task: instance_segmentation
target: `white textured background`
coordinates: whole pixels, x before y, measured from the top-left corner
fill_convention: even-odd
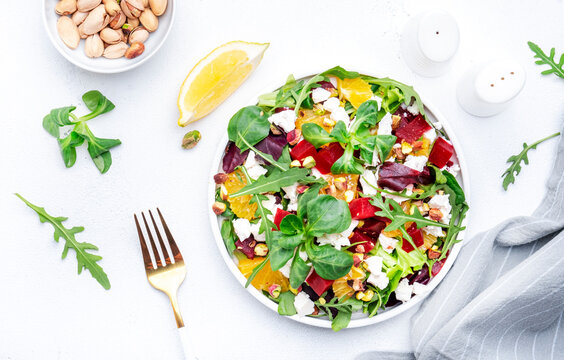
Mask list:
[[[409,350],[409,313],[382,324],[339,332],[302,325],[278,316],[258,303],[237,283],[219,257],[210,231],[206,206],[208,167],[231,114],[269,84],[284,81],[288,73],[321,70],[337,64],[391,76],[412,84],[447,116],[459,138],[471,172],[472,212],[470,234],[475,234],[509,216],[532,213],[544,193],[544,183],[551,168],[556,141],[548,142],[529,154],[531,162],[507,193],[502,190],[500,175],[506,169],[505,159],[520,150],[522,141],[532,141],[559,130],[564,116],[564,81],[555,77],[541,77],[525,41],[534,40],[544,49],[554,46],[564,52],[562,21],[564,3],[560,0],[542,2],[498,0],[444,2],[443,6],[457,17],[461,31],[461,46],[450,72],[437,79],[424,79],[409,72],[399,55],[399,37],[403,24],[416,12],[442,3],[429,1],[250,0],[178,1],[175,27],[165,46],[150,61],[128,74],[100,75],[80,70],[61,57],[48,40],[41,21],[41,0],[3,3],[0,60],[0,359],[181,359],[181,349],[168,300],[146,283],[132,213],[158,205],[163,211],[188,263],[188,275],[179,295],[183,313],[201,359],[260,359],[297,358],[352,359],[365,350]],[[185,129],[177,127],[176,97],[182,80],[197,60],[222,43],[238,39],[272,43],[260,67],[232,97],[207,118]],[[79,149],[77,164],[69,170],[64,167],[56,141],[41,128],[42,118],[51,108],[80,103],[81,94],[97,88],[117,105],[115,110],[89,123],[96,136],[120,138],[124,144],[112,151],[114,162],[108,174],[100,175],[83,148]],[[499,116],[483,119],[468,116],[457,104],[454,89],[463,71],[478,60],[505,53],[516,58],[527,69],[526,87],[512,107]],[[98,245],[113,288],[106,292],[86,273],[77,277],[73,251],[64,262],[59,258],[63,246],[52,241],[52,227],[40,224],[36,215],[13,195],[16,191],[55,215],[71,217],[66,226],[86,226],[77,239]],[[200,129],[204,137],[196,148],[187,152],[179,147],[181,137],[189,129]]]

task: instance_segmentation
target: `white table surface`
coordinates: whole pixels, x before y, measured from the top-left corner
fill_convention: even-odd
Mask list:
[[[521,145],[560,130],[564,111],[564,81],[553,76],[541,77],[525,41],[534,40],[545,50],[553,46],[564,52],[564,29],[560,27],[564,4],[561,0],[537,2],[493,1],[441,2],[460,21],[461,45],[450,72],[433,80],[411,74],[399,56],[399,33],[409,17],[421,10],[441,3],[426,1],[309,1],[297,0],[275,1],[254,0],[178,1],[176,24],[166,44],[150,61],[133,71],[115,75],[100,75],[79,70],[59,55],[46,37],[40,17],[40,0],[7,2],[3,5],[0,65],[1,116],[0,135],[0,263],[0,359],[181,359],[181,349],[168,299],[147,284],[132,216],[134,212],[159,206],[163,211],[183,253],[189,272],[179,294],[182,311],[201,359],[267,359],[297,358],[350,359],[367,350],[408,350],[410,346],[408,325],[414,310],[379,325],[338,332],[306,326],[281,317],[262,306],[237,283],[217,253],[205,207],[210,162],[231,114],[268,85],[285,79],[288,73],[321,70],[339,64],[350,69],[367,69],[411,83],[448,117],[460,140],[471,172],[471,236],[512,215],[530,214],[540,202],[554,156],[556,141],[548,142],[530,153],[530,162],[507,193],[502,190],[500,177],[509,156],[521,150]],[[246,83],[210,116],[184,129],[177,127],[176,99],[180,84],[195,62],[221,43],[238,39],[272,43],[261,65]],[[100,175],[83,147],[79,149],[75,167],[65,169],[56,142],[41,126],[42,118],[51,108],[73,104],[79,105],[78,114],[85,112],[79,97],[90,89],[98,89],[116,104],[115,110],[89,123],[96,136],[121,138],[123,145],[112,150],[113,164],[108,174]],[[463,71],[477,61],[502,53],[515,57],[527,69],[527,82],[517,101],[505,112],[492,118],[474,118],[458,107],[454,88]],[[77,239],[98,245],[113,288],[106,292],[86,272],[77,277],[73,250],[65,261],[60,260],[62,245],[53,242],[53,228],[39,222],[37,216],[12,194],[18,192],[55,215],[70,217],[65,225],[86,227]],[[204,137],[195,149],[187,151],[180,147],[181,137],[190,129],[199,129]]]

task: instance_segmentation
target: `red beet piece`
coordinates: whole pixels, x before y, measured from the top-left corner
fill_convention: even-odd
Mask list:
[[[306,280],[306,283],[314,290],[316,294],[320,296],[330,288],[334,281],[335,280],[328,280],[324,279],[317,274],[314,270],[309,276]]]
[[[419,184],[428,185],[434,181],[433,177],[430,172],[429,168],[426,166],[422,172],[417,171],[402,164],[391,162],[385,162],[381,167],[379,173],[378,185],[381,187],[385,187],[395,191],[401,191],[411,184]]]
[[[350,243],[356,245],[350,246],[349,250],[360,253],[367,253],[372,250],[375,246],[375,240],[372,238],[358,231],[354,231],[350,239]]]
[[[339,143],[332,143],[327,146],[321,149],[317,154],[315,158],[316,162],[316,169],[323,174],[327,174],[331,172],[331,168],[334,163],[344,154],[344,150]]]
[[[404,140],[409,143],[412,143],[421,137],[424,133],[432,128],[423,117],[424,116],[418,115],[413,120],[402,127],[398,127],[398,128],[394,134],[398,137],[398,141]]]
[[[454,152],[453,145],[448,142],[443,138],[439,137],[435,142],[429,157],[429,161],[439,168],[443,168],[448,163]]]
[[[417,226],[414,222],[407,230],[407,232],[411,237],[416,246],[418,247],[424,244],[424,241],[421,229],[417,229]],[[402,249],[408,253],[414,250],[413,246],[406,240],[404,239],[402,242]]]
[[[387,225],[386,220],[390,221],[386,218],[380,217],[373,217],[375,218],[365,219],[363,222],[362,226],[358,227],[358,230],[376,240],[380,234]]]
[[[381,210],[370,203],[370,198],[358,198],[352,200],[349,204],[349,209],[351,213],[352,219],[358,220],[363,219],[374,217],[375,212]]]
[[[315,157],[317,154],[317,152],[315,148],[312,144],[305,140],[302,140],[291,149],[290,152],[292,159],[296,160],[300,160],[300,161],[309,156],[311,156]]]
[[[257,242],[255,240],[253,236],[251,234],[251,236],[243,241],[237,240],[235,243],[236,248],[245,254],[249,259],[253,259],[255,255],[254,252],[254,246],[255,248]]]
[[[331,82],[326,81],[322,81],[318,83],[322,88],[328,90],[335,89],[335,88]]]
[[[288,110],[294,110],[294,108],[288,107],[280,107],[275,109],[275,113],[277,113]]]
[[[445,258],[441,260],[434,263],[431,270],[431,273],[433,277],[437,275],[441,270],[443,266],[447,259],[447,257],[445,257]]]
[[[277,209],[276,213],[274,217],[274,222],[277,228],[280,229],[280,224],[283,218],[291,213],[282,209],[278,208]]]

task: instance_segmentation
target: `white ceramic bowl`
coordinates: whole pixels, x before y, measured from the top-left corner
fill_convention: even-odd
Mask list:
[[[98,73],[117,73],[130,70],[140,65],[149,59],[158,51],[165,41],[169,34],[173,24],[175,15],[175,0],[168,0],[167,8],[164,14],[158,17],[159,23],[159,27],[155,32],[151,33],[145,44],[145,49],[144,53],[136,58],[130,60],[123,57],[118,59],[108,59],[101,57],[92,59],[86,56],[84,52],[84,48],[85,40],[81,40],[78,47],[74,50],[67,47],[60,38],[57,31],[57,23],[59,16],[55,11],[55,6],[59,0],[43,0],[43,20],[46,31],[52,43],[61,55],[76,66],[86,70]]]
[[[237,266],[237,259],[228,253],[220,233],[221,218],[214,214],[211,209],[215,199],[216,186],[212,176],[222,171],[221,166],[225,148],[228,142],[228,136],[225,128],[226,134],[219,144],[211,168],[208,199],[208,209],[212,231],[221,256],[234,276],[243,287],[246,283],[246,279],[239,270]],[[396,306],[387,310],[382,310],[376,315],[370,318],[361,313],[354,313],[347,328],[361,327],[377,323],[396,316],[406,311],[422,301],[443,279],[451,267],[464,243],[460,242],[452,247],[450,255],[438,275],[432,278],[427,286],[427,291],[423,294],[413,296],[408,302]],[[469,178],[465,160],[460,150],[460,145],[447,119],[433,106],[426,102],[424,97],[419,93],[423,101],[428,118],[433,122],[440,122],[443,126],[444,131],[452,142],[455,149],[455,155],[458,159],[461,170],[457,178],[465,193],[467,202],[470,196],[469,191]],[[302,317],[295,316],[279,316],[289,318],[302,323],[319,327],[331,328],[331,322],[328,318]],[[272,310],[277,313],[277,304],[270,300],[251,285],[246,289],[253,297]],[[273,91],[283,85],[279,83],[266,89],[262,94]],[[255,105],[259,99],[253,98],[247,105]],[[467,224],[470,212],[469,210],[463,223]],[[313,75],[304,75],[295,79],[308,78]],[[370,72],[361,72],[361,74],[370,75]]]

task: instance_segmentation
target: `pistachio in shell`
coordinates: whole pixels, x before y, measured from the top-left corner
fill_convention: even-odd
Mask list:
[[[85,43],[85,53],[88,57],[93,58],[101,57],[104,51],[104,44],[102,40],[98,34],[94,34],[87,37]]]
[[[113,29],[116,30],[120,28],[125,24],[126,18],[125,14],[120,10],[120,11],[113,16],[110,20],[110,24],[109,22],[108,26]]]
[[[61,0],[56,4],[55,8],[55,12],[59,15],[63,16],[72,14],[76,12],[77,8],[77,1],[75,0]]]
[[[127,44],[123,42],[119,42],[119,43],[107,46],[104,50],[103,55],[105,58],[112,59],[123,57],[128,48]]]
[[[99,5],[91,11],[81,25],[83,33],[87,35],[91,35],[97,33],[105,27],[106,23],[107,17],[104,5]]]
[[[89,13],[87,12],[83,12],[77,11],[73,13],[72,17],[71,17],[74,23],[78,26],[85,20]]]
[[[88,12],[100,5],[102,0],[77,0],[77,7],[78,11],[84,12]]]
[[[129,36],[129,43],[131,44],[135,42],[139,42],[143,43],[147,40],[149,36],[149,33],[143,26],[135,28],[133,31],[132,30]]]
[[[185,149],[190,149],[194,148],[201,139],[201,135],[199,131],[197,130],[192,130],[184,135],[182,142],[182,147]]]
[[[149,7],[140,14],[139,20],[143,26],[144,26],[147,31],[152,32],[156,31],[158,27],[158,23],[159,23],[158,19]]]
[[[133,42],[129,48],[126,51],[124,55],[127,59],[131,59],[135,58],[139,56],[144,52],[145,48],[144,44],[141,42]]]
[[[80,35],[77,27],[74,23],[70,17],[65,16],[61,16],[57,23],[57,30],[59,35],[61,39],[65,44],[67,46],[72,49],[75,49],[78,45],[80,41]]]
[[[105,6],[106,11],[108,15],[112,17],[116,15],[117,13],[121,11],[121,10],[120,6],[116,0],[102,0],[102,1]]]
[[[106,43],[111,45],[114,44],[121,42],[122,38],[122,34],[113,29],[106,27],[100,31],[100,38]]]
[[[149,0],[149,4],[151,9],[156,16],[160,16],[166,11],[167,5],[167,0]]]

